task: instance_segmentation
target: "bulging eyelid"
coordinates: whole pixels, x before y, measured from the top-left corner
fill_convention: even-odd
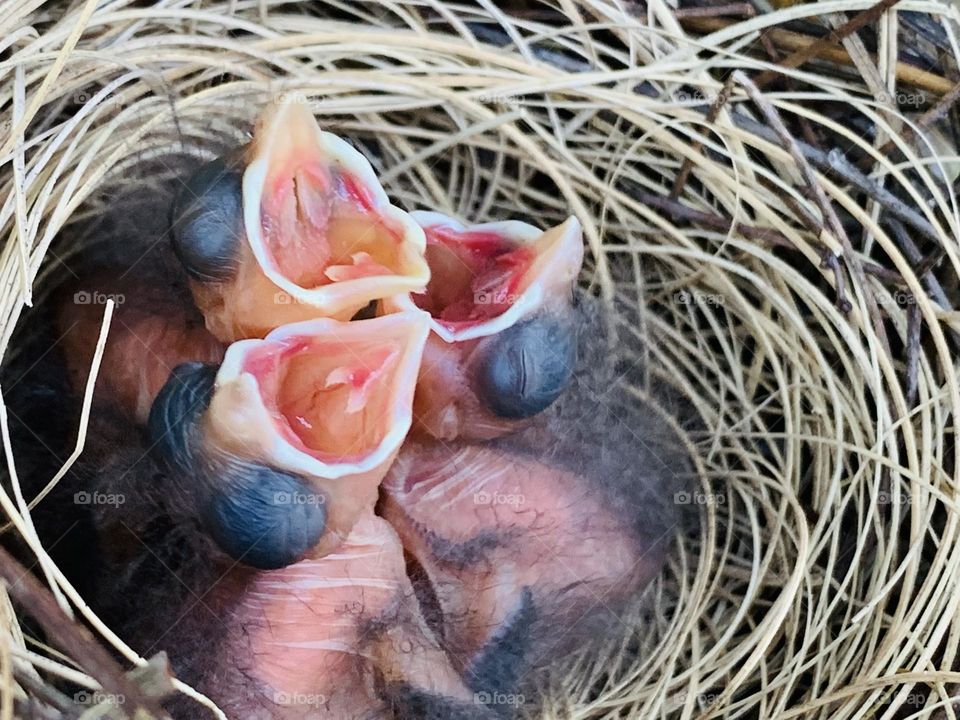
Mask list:
[[[221,156],[205,163],[186,179],[171,208],[170,229],[173,250],[191,279],[203,282],[227,280],[235,274],[238,246],[243,239],[242,206],[242,171],[230,157]]]
[[[478,353],[473,378],[474,388],[481,401],[500,418],[521,419],[540,413],[552,404],[571,383],[577,360],[576,328],[570,320],[549,315],[540,315],[509,328],[485,341]]]

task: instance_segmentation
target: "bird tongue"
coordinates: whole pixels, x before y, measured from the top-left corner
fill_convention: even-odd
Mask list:
[[[336,367],[328,375],[323,385],[324,389],[343,387],[348,393],[345,410],[346,414],[354,414],[367,407],[379,383],[395,364],[400,351],[395,348],[377,348],[368,353],[367,357],[357,358],[355,363]]]
[[[354,461],[369,451],[378,443],[385,431],[384,420],[389,416],[394,394],[394,385],[401,381],[393,376],[401,351],[396,343],[359,349],[328,364],[320,358],[333,356],[339,348],[328,344],[317,344],[304,353],[288,356],[283,369],[266,382],[265,391],[273,393],[267,396],[279,430],[298,448],[328,461]]]
[[[513,303],[524,274],[533,262],[535,255],[533,249],[521,246],[498,233],[471,231],[460,232],[450,227],[436,226],[425,229],[428,244],[426,256],[432,272],[432,279],[424,293],[413,294],[414,302],[450,329],[458,329],[486,321],[502,313]]]
[[[325,462],[357,462],[374,450],[387,434],[400,406],[411,402],[414,367],[402,361],[416,343],[416,326],[411,327],[408,338],[402,325],[388,332],[384,325],[384,319],[337,325],[317,334],[295,333],[273,340],[269,338],[249,346],[242,360],[241,372],[255,377],[261,401],[272,419],[271,429],[298,450]]]
[[[435,322],[451,333],[461,333],[496,319],[527,296],[528,312],[534,307],[546,303],[568,303],[571,289],[582,264],[583,250],[580,226],[574,218],[538,234],[537,228],[521,223],[502,223],[483,225],[468,229],[443,216],[425,212],[420,218],[427,241],[426,259],[431,269],[431,278],[425,290],[411,295],[413,302],[432,316]]]

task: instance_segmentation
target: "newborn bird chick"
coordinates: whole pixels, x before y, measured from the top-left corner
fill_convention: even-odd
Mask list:
[[[159,454],[176,482],[196,496],[205,526],[223,550],[237,560],[262,568],[279,568],[305,555],[318,558],[338,547],[359,517],[374,506],[380,483],[410,427],[413,391],[428,327],[422,313],[401,313],[352,323],[323,319],[282,326],[261,340],[240,341],[230,346],[219,369],[197,364],[179,367],[158,397],[150,414],[150,433]]]
[[[692,475],[691,461],[667,418],[645,403],[624,398],[597,349],[584,348],[590,341],[580,342],[587,361],[559,400],[519,433],[488,442],[450,444],[426,441],[407,443],[384,482],[381,513],[397,531],[413,563],[412,576],[429,622],[472,690],[491,695],[516,692],[518,685],[565,653],[588,646],[590,638],[604,638],[626,630],[620,616],[661,569],[669,546],[685,518],[674,494],[689,487]]]
[[[210,161],[187,179],[172,208],[173,247],[190,277],[194,296],[211,332],[223,341],[262,336],[285,323],[323,317],[347,320],[371,302],[387,295],[423,289],[430,274],[423,256],[425,241],[423,231],[407,214],[391,204],[368,161],[357,150],[337,136],[319,129],[305,98],[297,97],[271,106],[261,115],[250,146]]]
[[[484,707],[482,699],[509,691],[597,627],[621,632],[619,614],[659,570],[679,512],[671,500],[688,479],[688,462],[668,424],[623,398],[571,297],[584,252],[576,219],[545,231],[514,222],[468,227],[434,214],[407,215],[390,205],[366,161],[340,140],[319,131],[305,105],[285,104],[265,114],[247,151],[209,163],[189,180],[174,209],[174,246],[211,333],[200,328],[193,310],[139,281],[126,304],[131,329],[105,357],[104,400],[140,423],[152,398],[146,430],[121,449],[102,439],[90,476],[156,502],[166,515],[129,523],[136,538],[158,538],[167,550],[142,552],[154,574],[124,573],[120,580],[150,596],[160,617],[169,593],[137,584],[145,576],[162,586],[170,554],[208,570],[206,580],[177,588],[185,602],[138,637],[138,648],[169,650],[178,674],[218,700],[231,717],[272,720],[487,719],[505,709]],[[69,355],[92,355],[91,332],[73,332],[73,319],[93,329],[100,316],[65,306],[62,315]],[[181,361],[158,392],[160,365],[130,369],[133,346],[145,338],[166,369]],[[380,301],[375,319],[346,322],[374,299]],[[417,407],[420,435],[402,446]],[[573,373],[578,352],[586,355],[585,372]],[[238,339],[222,357],[219,343]],[[138,608],[136,623],[154,621]]]
[[[131,502],[97,515],[103,542],[112,545],[104,571],[114,584],[129,582],[140,600],[125,623],[137,648],[168,649],[177,675],[207,691],[233,717],[249,720],[420,720],[484,720],[490,713],[474,700],[424,621],[406,573],[402,546],[388,523],[373,514],[378,485],[410,426],[413,390],[429,322],[422,313],[405,313],[350,323],[319,319],[282,327],[263,339],[234,342],[221,363],[187,362],[171,372],[153,360],[219,360],[222,350],[180,296],[152,275],[130,285],[109,284],[91,272],[80,285],[116,295],[118,313],[102,367],[83,471],[101,483],[90,489],[129,498]],[[98,329],[103,305],[72,303],[70,294],[58,313],[68,333],[64,348],[72,365],[85,371]],[[170,511],[195,510],[212,539],[240,564],[224,557],[202,540],[179,513],[171,527],[139,506],[144,498],[169,498]],[[116,441],[135,442],[141,433],[131,432],[134,412],[156,394],[145,445],[117,447]],[[109,596],[106,605],[114,609],[131,588],[109,590],[104,577],[95,586]],[[211,342],[217,353],[198,358],[194,336]],[[188,555],[191,568],[185,572],[169,558]],[[172,568],[176,579],[166,593],[158,588]],[[195,717],[195,708],[182,708],[174,717]],[[163,612],[179,591],[184,603]],[[158,394],[155,377],[170,375]],[[194,320],[186,333],[180,331],[185,316]],[[190,582],[190,592],[181,592],[180,579]],[[146,340],[146,349],[133,352],[134,344]],[[154,565],[161,577],[144,575]],[[154,466],[151,455],[161,460],[162,472]]]
[[[411,215],[425,230],[427,242],[426,255],[432,278],[424,291],[392,296],[381,303],[383,313],[418,308],[430,314],[432,332],[426,348],[415,399],[416,430],[446,442],[457,438],[490,439],[516,429],[527,419],[549,407],[568,384],[576,361],[576,325],[572,308],[573,290],[584,257],[580,223],[574,217],[544,232],[526,223],[512,221],[466,226],[437,212],[416,212]]]
[[[402,547],[390,525],[368,510],[336,550],[320,559],[308,559],[275,571],[231,570],[180,631],[192,632],[192,627],[215,627],[226,635],[219,651],[225,665],[216,673],[202,673],[197,679],[200,689],[214,698],[229,717],[310,720],[373,720],[395,718],[406,720],[481,720],[492,717],[465,686],[424,621],[405,571]]]

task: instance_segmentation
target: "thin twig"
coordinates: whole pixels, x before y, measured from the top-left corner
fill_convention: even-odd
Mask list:
[[[936,262],[931,265],[932,258],[925,258],[902,224],[895,219],[886,219],[885,223],[890,229],[894,240],[902,252],[905,259],[915,268],[914,273],[932,299],[945,310],[951,310],[952,307],[940,283],[931,271]],[[943,257],[943,249],[932,255],[938,260]]]
[[[733,226],[738,235],[748,239],[764,243],[772,247],[778,247],[796,251],[800,250],[788,237],[773,229],[747,225],[739,222],[735,224],[733,219],[716,214],[694,209],[668,197],[632,189],[630,195],[645,205],[661,210],[674,221],[685,221],[698,224],[724,232],[729,232]],[[888,284],[904,287],[907,283],[900,274],[871,261],[864,261],[864,271]]]
[[[958,83],[931,108],[921,115],[915,122],[916,127],[906,125],[901,129],[900,136],[905,142],[912,142],[917,136],[918,132],[923,130],[935,123],[946,118],[955,104],[960,100],[960,83]],[[888,155],[896,146],[893,139],[889,139],[876,152],[881,156]],[[871,155],[867,155],[858,162],[859,169],[866,171],[871,167],[876,159]]]
[[[860,190],[878,202],[887,212],[918,232],[936,246],[942,243],[942,236],[923,215],[907,205],[895,195],[871,179],[845,158],[841,152],[835,149],[828,153],[807,143],[797,140],[796,144],[805,158],[822,171],[827,171]],[[735,126],[774,144],[779,144],[779,137],[774,130],[741,113],[731,112],[730,117]],[[659,98],[659,92],[653,88],[640,85],[634,91],[649,97]],[[697,107],[696,111],[706,114],[707,109]]]
[[[845,280],[839,260],[836,254],[828,250],[824,249],[821,255],[821,267],[832,271],[835,279],[836,305],[844,314],[849,313],[853,307],[846,294],[845,285]]]
[[[884,210],[908,225],[919,231],[936,246],[942,243],[941,236],[922,214],[907,205],[895,195],[881,186],[877,182],[860,172],[844,155],[841,151],[835,148],[825,155],[825,162],[822,166],[820,157],[811,160],[823,169],[828,169],[845,181],[863,191],[879,203]]]
[[[923,324],[920,310],[913,295],[909,294],[907,301],[906,363],[905,370],[905,396],[907,408],[912,409],[916,403],[918,392],[918,377],[919,359],[921,348],[921,333]]]
[[[890,354],[889,343],[876,300],[871,287],[866,281],[864,270],[834,209],[811,166],[802,152],[796,140],[790,133],[776,109],[753,82],[741,71],[733,72],[737,82],[743,86],[753,102],[761,111],[769,124],[793,159],[808,186],[813,192],[827,227],[843,248],[845,259],[865,298],[867,310],[877,337],[886,353]],[[838,303],[842,302],[838,286]]]
[[[631,191],[630,195],[647,206],[654,207],[665,212],[674,220],[683,220],[703,225],[721,231],[728,232],[734,225],[734,220],[720,215],[694,209],[687,206],[674,199],[665,196],[639,191]],[[788,238],[778,231],[768,228],[764,228],[736,223],[736,233],[751,240],[757,240],[775,246],[796,249],[796,247]]]
[[[930,222],[920,213],[906,204],[890,191],[883,187],[863,173],[845,158],[842,152],[836,149],[826,152],[798,141],[797,144],[806,159],[822,170],[830,172],[845,182],[857,188],[878,202],[885,211],[920,233],[934,244],[941,244],[941,236]],[[735,124],[756,134],[771,142],[776,142],[776,133],[749,118],[739,114],[731,114]]]
[[[733,86],[733,76],[731,75],[727,80],[719,93],[711,104],[706,116],[705,121],[708,126],[712,126],[716,121],[721,110],[728,102]],[[685,158],[676,178],[670,194],[671,198],[675,200],[679,197],[687,181],[693,165],[692,157]],[[697,139],[692,148],[693,153],[700,153],[703,148],[703,142]]]
[[[898,85],[912,87],[928,91],[939,96],[946,95],[955,83],[942,76],[927,71],[905,62],[896,62],[895,73]],[[819,41],[816,37],[775,28],[764,32],[777,47],[787,50],[802,50]],[[681,20],[682,27],[705,34],[726,29],[739,23],[739,21],[716,17],[689,17]],[[819,59],[828,61],[838,65],[853,66],[852,59],[844,47],[830,47],[817,53]]]
[[[754,17],[756,14],[756,10],[752,4],[747,2],[740,2],[723,5],[684,8],[674,9],[674,14],[678,19],[694,17],[737,16]]]
[[[796,68],[804,64],[809,60],[819,57],[821,51],[838,46],[848,36],[880,18],[887,11],[900,2],[900,0],[881,0],[872,7],[856,15],[838,28],[832,30],[823,38],[798,51],[784,59],[780,64],[785,68]],[[758,76],[754,81],[758,88],[762,88],[778,77],[782,73],[774,70],[768,70]]]
[[[25,612],[34,617],[52,639],[71,657],[76,661],[84,663],[85,670],[108,692],[123,697],[130,716],[134,715],[137,708],[142,708],[156,718],[168,717],[155,701],[147,697],[134,682],[127,677],[117,663],[87,629],[63,613],[48,590],[37,581],[34,576],[4,549],[0,547],[0,577],[4,582],[11,597],[19,603]]]
[[[798,119],[805,140],[812,145],[816,147],[821,146],[818,140],[810,122],[805,116]],[[776,63],[780,62],[781,56],[767,33],[762,33],[760,37],[761,44],[772,62]],[[796,86],[794,79],[789,77],[785,79],[785,84],[788,90],[795,90]]]

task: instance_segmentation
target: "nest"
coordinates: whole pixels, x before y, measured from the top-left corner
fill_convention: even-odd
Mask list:
[[[621,389],[642,394],[667,386],[686,398],[695,418],[686,424],[703,482],[676,501],[698,505],[701,526],[680,540],[670,564],[651,592],[654,612],[602,657],[573,663],[544,701],[546,716],[581,718],[955,717],[960,636],[956,418],[960,397],[954,358],[960,336],[960,221],[954,184],[960,165],[953,136],[960,12],[948,2],[872,3],[862,0],[831,0],[754,15],[751,4],[678,10],[662,0],[645,3],[574,0],[554,5],[422,2],[324,2],[301,6],[268,0],[145,4],[78,2],[2,12],[2,233],[0,343],[8,360],[18,351],[14,327],[50,277],[69,266],[71,249],[54,242],[63,229],[111,199],[98,192],[119,177],[147,183],[171,154],[200,154],[242,139],[256,110],[273,96],[303,92],[322,125],[349,138],[368,154],[395,203],[408,208],[429,207],[476,222],[519,217],[546,227],[576,213],[585,227],[588,289],[619,308],[646,383]],[[1,500],[12,533],[24,537],[53,596],[20,604],[41,586],[12,583],[3,595],[0,719],[33,705],[58,718],[55,697],[65,682],[96,689],[122,664],[83,648],[90,638],[64,615],[48,640],[71,658],[20,631],[28,609],[42,624],[67,609],[130,667],[146,663],[92,614],[38,542],[15,472]],[[196,717],[223,717],[203,697]],[[69,423],[84,433],[87,410]]]

